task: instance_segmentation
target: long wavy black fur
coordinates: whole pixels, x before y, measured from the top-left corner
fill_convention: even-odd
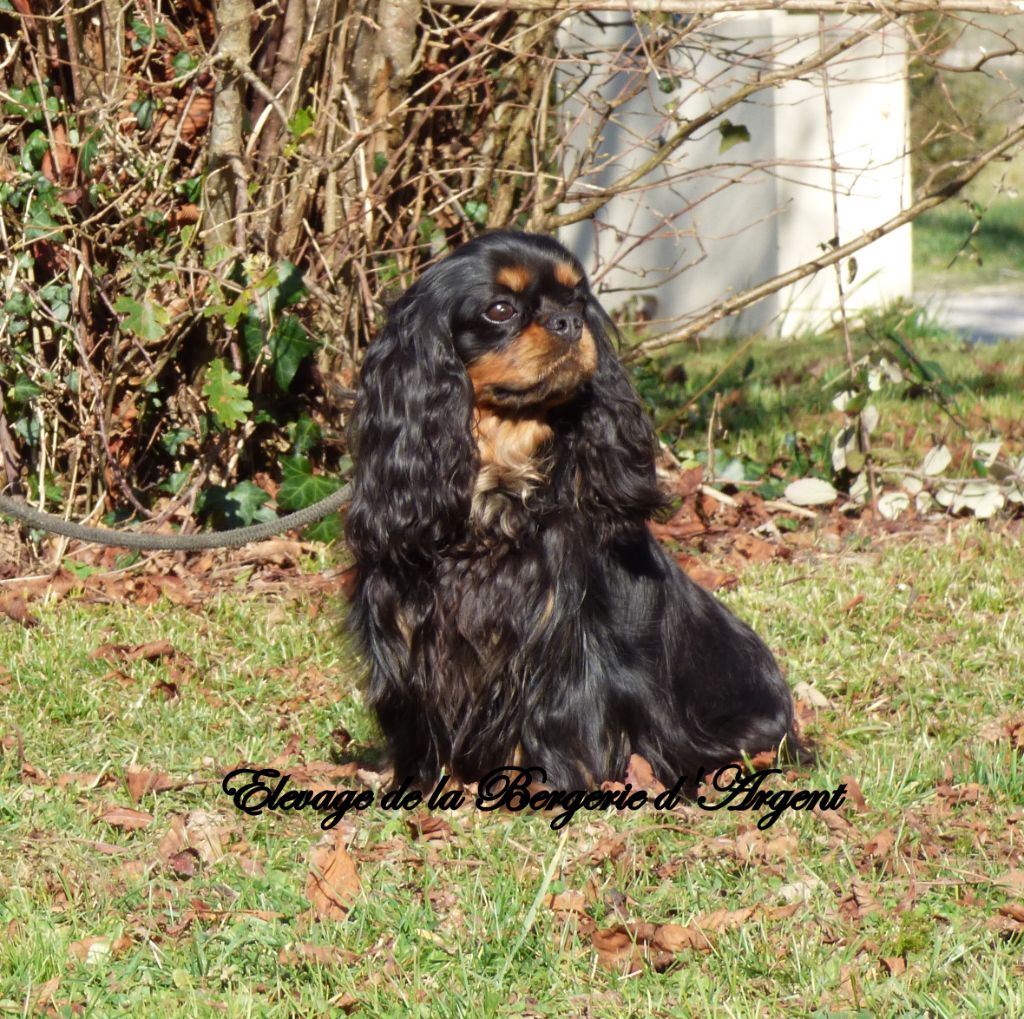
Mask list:
[[[481,534],[471,519],[472,490],[480,462],[472,430],[474,395],[466,368],[477,354],[468,327],[493,285],[499,263],[576,262],[555,240],[505,230],[478,237],[426,272],[392,307],[383,330],[367,350],[354,419],[357,465],[347,529],[359,572],[351,619],[369,664],[368,700],[387,740],[396,776],[428,785],[443,768],[470,782],[503,765],[540,765],[555,788],[623,778],[630,753],[643,755],[663,782],[782,745],[798,755],[791,695],[769,650],[752,630],[683,574],[651,536],[645,522],[663,501],[655,482],[653,429],[608,337],[614,328],[588,288],[583,315],[598,350],[597,369],[572,399],[547,412],[552,431],[544,481],[519,507],[514,538]]]

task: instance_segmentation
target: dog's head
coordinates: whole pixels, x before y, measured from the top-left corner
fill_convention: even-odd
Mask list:
[[[558,243],[544,236],[503,231],[480,236],[423,276],[409,294],[422,314],[445,323],[454,352],[467,370],[476,406],[502,412],[524,412],[565,402],[592,378],[599,358],[594,332],[600,330],[604,316],[593,296],[579,262]]]
[[[649,504],[653,481],[652,431],[610,342],[613,325],[593,295],[579,261],[559,243],[546,236],[500,230],[477,237],[425,272],[393,305],[382,333],[371,343],[364,362],[354,422],[357,463],[354,500],[347,528],[355,551],[375,560],[420,561],[463,539],[476,489],[494,484],[495,469],[536,482],[539,451],[562,439],[564,451],[576,460],[571,476],[577,504],[584,509],[592,492],[604,516],[638,502]]]

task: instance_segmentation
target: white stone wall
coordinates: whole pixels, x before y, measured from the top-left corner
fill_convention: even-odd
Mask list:
[[[583,259],[611,309],[633,299],[664,329],[719,299],[818,255],[835,235],[825,105],[821,74],[758,93],[724,115],[747,128],[751,139],[720,153],[721,134],[714,123],[685,144],[673,162],[648,175],[641,193],[617,196],[592,222],[564,228],[560,237]],[[647,75],[647,88],[620,110],[595,151],[598,156],[616,156],[618,163],[582,184],[606,184],[649,154],[677,117],[689,118],[705,110],[753,74],[805,59],[820,47],[817,16],[766,12],[720,17],[698,39],[672,53],[673,71],[683,84],[674,93],[663,92],[640,56],[624,58],[636,35],[625,15],[597,15],[599,21],[577,19],[564,28],[562,43],[570,56],[561,81],[571,83],[581,60],[595,70],[583,87],[583,98],[565,103],[570,162],[586,144],[591,118],[584,96],[600,82],[604,98],[619,96],[629,73]],[[896,214],[910,201],[904,36],[896,30],[874,37],[845,54],[829,68],[841,244]],[[789,334],[829,323],[839,306],[835,271],[830,268],[764,300],[718,327],[718,332]],[[858,252],[855,279],[849,280],[851,265],[842,264],[848,309],[881,304],[911,292],[911,244],[908,226]],[[833,18],[827,23],[825,45],[861,24],[860,20]],[[629,68],[607,79],[609,65]]]

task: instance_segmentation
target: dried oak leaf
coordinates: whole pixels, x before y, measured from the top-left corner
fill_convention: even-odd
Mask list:
[[[128,831],[132,831],[147,828],[154,819],[153,815],[147,812],[127,807],[115,806],[109,808],[97,817],[96,821],[101,821],[113,827]]]
[[[598,930],[592,934],[591,939],[600,964],[623,975],[632,975],[643,971],[643,958],[641,950],[636,947],[634,939],[629,930],[620,925],[614,928]]]
[[[126,782],[129,794],[134,802],[138,803],[146,793],[164,791],[175,786],[174,780],[164,773],[129,766],[126,773]]]
[[[1014,715],[1016,716],[1005,717],[993,722],[986,723],[979,731],[979,735],[988,742],[996,742],[1007,740],[1015,749],[1024,750],[1024,715]]]
[[[863,861],[867,864],[886,860],[890,855],[895,844],[895,835],[891,829],[883,829],[865,844]]]
[[[544,905],[554,912],[582,915],[586,912],[587,901],[585,895],[579,890],[567,890],[562,892],[547,895],[544,900]]]
[[[695,927],[669,923],[658,926],[651,940],[652,944],[658,949],[672,953],[677,953],[688,950],[703,952],[712,951],[713,944],[704,931]]]
[[[454,832],[450,824],[442,818],[432,815],[409,817],[407,824],[414,839],[425,842],[437,841],[444,842],[448,841],[454,836]]]
[[[33,628],[39,624],[39,619],[30,613],[25,601],[18,595],[12,593],[0,594],[0,613],[26,628]]]
[[[1008,941],[1016,941],[1024,937],[1024,906],[1016,903],[1010,903],[1000,907],[996,916],[991,917],[985,924],[988,929]]]
[[[881,963],[889,975],[894,976],[898,976],[904,973],[907,967],[906,958],[901,956],[895,957],[881,957]]]
[[[189,847],[170,856],[166,862],[168,868],[177,879],[188,880],[195,876],[201,868],[202,860],[199,853],[195,848]]]
[[[680,554],[676,558],[679,565],[688,576],[696,583],[707,590],[712,592],[721,589],[730,589],[738,585],[738,577],[734,574],[715,569],[702,563],[695,558],[687,554]]]
[[[353,902],[361,890],[361,884],[355,864],[337,834],[321,841],[312,851],[306,885],[306,896],[310,901],[316,914],[327,919],[341,920],[345,919]]]
[[[839,904],[839,914],[849,921],[858,921],[868,914],[876,912],[879,908],[867,885],[859,881],[853,881],[850,890],[841,900]]]
[[[194,810],[182,815],[175,815],[171,820],[170,828],[161,840],[157,848],[157,857],[165,863],[183,850],[190,848],[195,849],[204,864],[215,864],[224,857],[227,845],[238,831],[238,826],[230,822],[224,814],[214,811]]]
[[[734,538],[733,549],[744,561],[756,563],[765,563],[771,561],[779,555],[779,546],[750,534],[740,533]]]
[[[297,943],[280,950],[278,957],[278,962],[283,965],[296,966],[308,963],[314,963],[324,966],[348,966],[353,965],[361,961],[361,956],[352,951],[334,946],[315,945],[306,943]]]
[[[645,790],[655,794],[659,794],[665,791],[665,787],[658,781],[649,762],[640,755],[632,754],[629,759],[627,767],[626,783],[631,784],[634,789]]]

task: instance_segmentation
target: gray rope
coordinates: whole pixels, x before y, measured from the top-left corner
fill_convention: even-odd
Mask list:
[[[38,510],[20,500],[0,495],[0,513],[14,518],[29,526],[81,541],[111,546],[149,550],[191,551],[214,548],[235,548],[253,542],[262,540],[285,531],[302,527],[321,519],[336,511],[351,498],[351,484],[346,484],[333,493],[311,505],[278,519],[260,524],[219,532],[189,535],[159,535],[84,526]]]

